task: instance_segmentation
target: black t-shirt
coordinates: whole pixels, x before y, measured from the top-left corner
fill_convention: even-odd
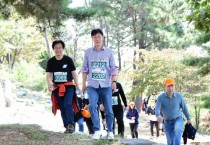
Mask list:
[[[113,105],[112,107],[114,112],[115,111],[116,111],[120,108],[122,108],[121,100],[122,98],[122,100],[124,104],[126,108],[127,106],[127,102],[126,97],[124,93],[124,91],[121,84],[118,82],[116,84],[116,93],[115,91],[112,95],[113,98],[114,96],[117,97],[117,104],[119,105]],[[119,98],[121,97],[121,99]]]
[[[47,63],[46,73],[47,72],[51,72],[53,74],[53,78],[52,79],[54,80],[52,80],[54,84],[59,84],[67,82],[72,82],[72,76],[71,72],[75,70],[76,70],[73,60],[69,57],[65,55],[64,55],[62,59],[61,60],[57,60],[55,57],[55,56],[49,59]]]

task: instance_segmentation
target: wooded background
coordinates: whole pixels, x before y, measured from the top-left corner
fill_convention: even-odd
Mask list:
[[[39,91],[46,91],[45,74],[46,61],[53,56],[51,45],[52,41],[56,39],[62,39],[66,44],[66,54],[73,58],[79,73],[83,59],[84,50],[92,45],[90,33],[92,29],[99,28],[103,30],[104,34],[104,45],[110,47],[114,52],[116,61],[120,71],[118,80],[122,83],[128,99],[135,100],[136,104],[139,108],[143,98],[153,93],[159,94],[164,91],[163,80],[167,77],[171,77],[175,78],[176,84],[176,90],[182,93],[190,107],[191,114],[195,120],[196,127],[210,132],[210,116],[206,124],[200,126],[200,121],[205,119],[205,113],[209,114],[210,104],[210,18],[210,2],[206,0],[106,0],[84,0],[84,7],[71,7],[72,1],[68,0],[0,0],[0,79],[9,79],[21,83],[24,87]],[[204,109],[203,114],[200,113]]]

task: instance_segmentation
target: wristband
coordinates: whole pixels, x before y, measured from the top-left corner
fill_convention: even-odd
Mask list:
[[[116,83],[118,81],[112,81],[112,83]]]

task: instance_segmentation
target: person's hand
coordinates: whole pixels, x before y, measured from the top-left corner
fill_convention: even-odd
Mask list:
[[[85,92],[83,91],[87,90],[87,87],[85,83],[84,85],[83,83],[81,92]]]
[[[49,91],[53,91],[54,87],[53,84],[48,84],[48,89]]]
[[[157,120],[159,123],[163,122],[163,120],[162,116],[158,116],[157,119]]]
[[[86,110],[90,109],[89,108],[89,105],[85,105],[84,108]]]
[[[101,111],[104,111],[104,107],[103,104],[99,104],[101,105],[99,107]]]
[[[191,120],[187,120],[187,124],[192,124]]]
[[[82,94],[82,90],[78,87],[76,87],[78,95],[81,95]]]
[[[116,82],[112,82],[112,88],[113,92],[116,92]]]
[[[123,111],[128,110],[128,106],[124,107],[126,106],[123,106]]]

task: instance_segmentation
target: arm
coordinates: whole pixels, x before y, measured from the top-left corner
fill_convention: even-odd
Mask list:
[[[53,70],[54,69],[52,69],[50,64],[52,64],[50,60],[47,61],[46,74],[46,82],[47,80],[48,89],[49,91],[53,91],[54,87],[54,85],[52,81],[53,79],[53,72],[52,74]]]
[[[184,100],[183,96],[181,96],[181,107],[185,116],[186,117],[189,122],[190,120],[190,115],[188,109]]]
[[[122,99],[125,107],[127,107],[127,102],[126,97],[124,93],[124,91],[120,83],[118,83],[119,85],[119,92]]]
[[[159,96],[157,100],[156,106],[155,109],[155,114],[157,118],[158,123],[159,122],[162,122],[163,120],[163,119],[160,113],[161,101],[161,97]]]
[[[117,91],[116,90],[116,86],[117,74],[117,69],[115,65],[115,62],[113,53],[112,52],[109,60],[109,66],[111,71],[111,75],[112,87],[113,92]],[[116,82],[113,82],[114,81]]]
[[[46,80],[48,85],[48,89],[49,91],[53,91],[53,86],[52,77],[52,73],[48,72],[46,74]]]
[[[75,70],[71,72],[74,82],[76,86],[76,89],[79,90],[80,90],[78,81],[78,77],[76,71],[77,70]]]
[[[82,92],[84,92],[87,88],[86,84],[87,76],[89,72],[88,62],[87,51],[85,51],[83,65],[81,70],[82,72]]]
[[[87,73],[83,72],[82,75],[82,92],[83,92],[87,89],[86,82],[87,77]]]
[[[161,116],[160,111],[161,103],[160,96],[159,96],[156,103],[155,112],[156,117],[157,117]]]
[[[116,84],[116,75],[112,75],[111,79],[112,81],[112,88],[113,92],[115,92],[117,87]]]

